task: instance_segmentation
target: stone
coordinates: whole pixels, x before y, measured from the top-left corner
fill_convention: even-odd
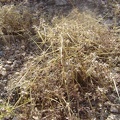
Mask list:
[[[3,67],[4,66],[0,65],[0,70],[3,68]]]
[[[5,67],[7,71],[11,70],[11,66],[7,64],[3,67]]]
[[[17,60],[15,60],[12,65],[11,64],[12,69],[16,66],[17,62]]]
[[[21,49],[25,50],[25,45],[23,45],[22,44]]]
[[[4,100],[0,99],[0,103],[3,103],[3,101]]]
[[[13,64],[11,63],[13,62],[8,60],[6,63],[9,65]]]
[[[26,55],[26,54],[25,52],[20,55],[24,56]]]
[[[1,70],[1,75],[4,76],[8,75],[7,74],[7,73],[4,69],[2,72]]]
[[[4,77],[5,76],[7,75],[6,69],[2,67],[4,66],[0,65],[0,75]]]
[[[21,52],[18,50],[15,51],[16,55],[17,54]]]
[[[13,117],[13,119],[11,120],[20,120],[20,118],[18,117]]]
[[[15,75],[19,75],[20,73],[19,72],[15,72]]]
[[[7,83],[7,79],[1,80],[3,81],[3,83]],[[7,76],[7,73],[6,74]]]
[[[33,116],[33,119],[35,120],[39,120],[39,117],[37,116]]]
[[[55,0],[55,4],[59,6],[66,5],[68,4],[68,1],[66,0]]]
[[[3,51],[0,51],[0,56],[3,56]]]
[[[113,106],[111,106],[110,111],[112,113],[118,113],[119,111],[117,107]]]

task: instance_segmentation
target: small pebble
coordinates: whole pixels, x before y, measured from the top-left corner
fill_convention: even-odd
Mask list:
[[[7,48],[5,49],[9,51],[11,49],[9,47],[5,47]]]
[[[3,67],[2,70],[5,71],[6,71],[6,68]]]
[[[110,111],[112,113],[118,113],[119,111],[117,107],[113,106],[111,106]]]
[[[19,75],[20,73],[19,72],[15,72],[15,75]]]
[[[7,83],[7,79],[4,79],[3,82],[6,83]]]
[[[3,68],[3,67],[4,66],[0,65],[0,70]]]
[[[13,117],[13,119],[11,120],[19,120],[19,118],[17,117]]]
[[[25,47],[24,44],[23,46],[22,44],[21,49],[23,49],[24,51]]]
[[[3,56],[3,51],[0,51],[0,56]]]
[[[12,65],[11,67],[14,68],[16,66],[17,62],[17,60],[15,60]]]
[[[1,71],[2,76],[6,76],[7,74],[7,72],[3,70],[4,71]]]
[[[7,61],[6,63],[9,65],[13,64],[12,63],[12,61]]]
[[[0,99],[0,103],[3,103],[3,101],[4,100]]]
[[[18,50],[15,51],[16,55],[17,54],[21,52]]]
[[[22,52],[22,56],[25,56],[26,55],[25,51],[23,54]]]
[[[10,69],[11,71],[11,66],[7,64],[3,67],[7,68],[5,69],[9,71]]]

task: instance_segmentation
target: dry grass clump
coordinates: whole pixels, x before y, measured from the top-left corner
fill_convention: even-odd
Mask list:
[[[21,3],[21,4],[16,5],[18,6],[12,5],[5,5],[0,8],[0,17],[1,15],[0,22],[0,36],[1,34],[0,41],[7,44],[9,43],[10,45],[11,43],[17,41],[15,40],[23,41],[21,40],[28,41],[29,38],[31,34],[34,35],[34,34],[32,27],[33,23],[34,25],[33,14],[31,14],[31,12],[29,8]]]
[[[87,118],[91,119],[95,117],[100,117],[102,113],[98,112],[101,108],[102,104],[103,103],[108,100],[106,94],[108,91],[109,87],[114,86],[110,77],[112,62],[109,60],[113,57],[118,57],[119,52],[120,48],[119,43],[119,38],[113,34],[110,30],[99,23],[100,21],[94,17],[86,13],[80,13],[76,10],[73,10],[68,16],[59,18],[55,17],[52,21],[52,25],[48,25],[45,21],[43,23],[41,20],[39,26],[35,25],[32,27],[36,30],[36,35],[42,42],[38,42],[33,39],[41,53],[40,55],[27,62],[24,66],[23,70],[21,70],[21,76],[17,77],[9,83],[8,91],[11,93],[15,93],[9,99],[13,105],[15,109],[15,113],[18,114],[19,112],[19,117],[26,119],[33,120],[31,119],[40,120],[72,120],[83,119]],[[16,94],[20,95],[16,98]],[[15,96],[16,100],[13,102]],[[18,22],[14,23],[17,24]]]

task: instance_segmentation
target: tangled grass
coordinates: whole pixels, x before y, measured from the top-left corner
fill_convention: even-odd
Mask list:
[[[25,34],[20,34],[23,38],[27,34],[28,36],[26,40],[30,40],[35,43],[38,48],[40,52],[38,56],[37,54],[33,59],[26,62],[21,70],[20,76],[16,76],[9,82],[8,87],[8,93],[10,94],[7,103],[5,103],[3,109],[0,109],[0,119],[9,116],[15,116],[29,120],[35,119],[36,120],[76,120],[80,118],[83,119],[91,119],[95,117],[101,116],[101,113],[97,114],[97,112],[104,102],[108,100],[106,93],[107,94],[110,88],[114,86],[112,77],[111,76],[111,71],[116,65],[114,63],[114,59],[118,59],[119,55],[120,47],[120,39],[117,32],[113,30],[111,30],[106,26],[100,24],[101,20],[87,13],[81,13],[76,9],[71,12],[68,16],[64,17],[55,17],[51,20],[51,24],[47,23],[42,17],[38,22],[29,23],[35,18],[28,12],[24,11],[23,13],[17,12],[15,6],[10,6],[9,10],[6,6],[0,10],[1,21],[0,19],[2,36],[5,38],[5,34],[2,30],[4,28],[8,30],[7,33],[19,33],[19,31],[24,31]],[[35,35],[30,34],[30,28],[34,29]],[[115,28],[118,30],[120,28]],[[119,92],[118,95],[119,98]]]

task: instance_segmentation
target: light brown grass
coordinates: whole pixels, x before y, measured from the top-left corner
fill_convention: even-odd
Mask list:
[[[111,69],[114,65],[112,60],[119,55],[120,45],[120,40],[116,33],[110,30],[103,25],[99,23],[100,21],[96,17],[86,13],[79,13],[79,11],[75,9],[68,16],[59,18],[57,16],[53,18],[51,26],[40,18],[39,25],[34,23],[32,27],[33,27],[36,33],[36,37],[41,40],[40,42],[36,41],[30,34],[32,40],[40,50],[41,54],[25,64],[26,70],[21,71],[21,76],[13,78],[15,80],[10,80],[8,92],[12,93],[17,89],[21,90],[19,91],[20,97],[13,106],[14,110],[21,111],[19,117],[27,119],[46,120],[54,120],[63,119],[76,120],[80,118],[84,118],[86,116],[91,118],[95,117],[95,113],[97,102],[95,106],[90,103],[93,101],[99,99],[99,101],[103,101],[107,100],[106,94],[109,88],[109,87],[113,85],[110,75],[111,73]],[[10,26],[10,30],[14,31],[27,29],[27,23],[25,24],[21,18],[20,14],[12,12],[8,15],[9,10],[6,14],[8,14],[5,18],[4,22],[7,27]],[[85,103],[86,107],[82,109],[81,101],[86,101]],[[16,22],[12,23],[11,19],[7,18],[12,15]],[[91,109],[86,110],[87,106]],[[18,113],[15,111],[16,115]],[[82,110],[84,113],[81,113]],[[20,26],[18,25],[20,22]]]

